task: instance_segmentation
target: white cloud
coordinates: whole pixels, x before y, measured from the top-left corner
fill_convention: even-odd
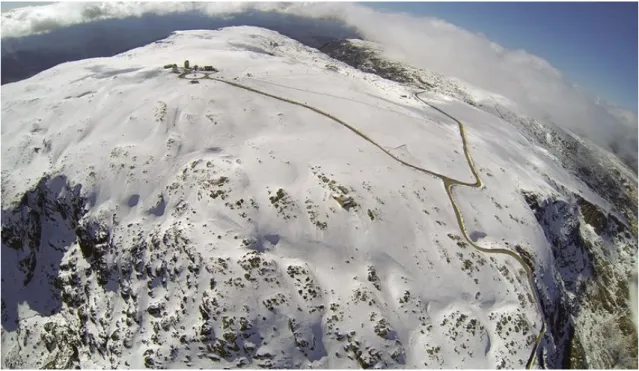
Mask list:
[[[146,13],[161,14],[197,10],[212,16],[238,13],[251,9],[274,11],[301,16],[339,20],[352,27],[369,40],[382,44],[390,57],[402,60],[416,67],[427,68],[445,75],[456,77],[474,85],[507,97],[526,109],[532,116],[550,119],[557,124],[584,135],[597,144],[608,147],[613,143],[626,154],[637,158],[637,116],[606,103],[566,81],[560,72],[543,59],[522,50],[508,50],[480,35],[472,33],[442,20],[414,16],[403,13],[382,13],[358,4],[340,3],[245,3],[125,2],[104,3],[62,3],[45,6],[15,9],[2,14],[2,37],[19,37],[64,26],[104,19],[140,16]]]

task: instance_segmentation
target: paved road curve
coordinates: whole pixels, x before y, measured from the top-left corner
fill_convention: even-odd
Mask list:
[[[467,242],[476,249],[486,254],[503,254],[514,258],[526,271],[529,285],[535,299],[536,304],[541,308],[541,302],[535,289],[532,269],[520,255],[510,250],[498,248],[490,249],[483,248],[475,244],[468,235],[462,214],[453,196],[452,188],[458,185],[481,189],[483,186],[469,152],[464,129],[462,122],[441,109],[423,100],[418,96],[424,91],[414,94],[415,98],[453,120],[458,124],[464,153],[468,164],[475,179],[474,183],[460,181],[432,171],[411,164],[397,157],[356,128],[334,116],[317,108],[289,99],[281,97],[235,82],[215,77],[206,74],[202,77],[192,79],[196,80],[205,79],[213,80],[275,99],[306,108],[337,122],[378,148],[383,152],[403,165],[435,177],[442,180],[447,194],[455,213],[459,228]],[[530,369],[534,363],[538,348],[546,329],[544,319],[541,315],[542,327],[537,337],[533,348],[526,364],[526,368]],[[187,71],[177,76],[186,80]]]
[[[455,201],[452,191],[453,186],[458,185],[464,185],[476,188],[481,187],[482,185],[470,156],[466,141],[466,138],[463,124],[453,116],[423,100],[419,96],[420,93],[416,93],[415,97],[427,105],[455,121],[458,124],[462,140],[463,150],[470,168],[473,174],[476,179],[476,183],[470,185],[450,178],[442,179],[446,188],[446,191],[451,203],[456,216],[459,227],[468,243],[476,249],[487,254],[505,254],[513,258],[525,269],[531,291],[539,308],[541,307],[541,303],[534,285],[534,281],[532,268],[523,259],[520,255],[510,250],[497,248],[486,249],[477,245],[469,238],[462,215]],[[530,355],[526,365],[527,370],[531,368],[534,362],[538,347],[545,333],[545,323],[541,315],[542,323],[542,327],[535,341],[535,345]]]

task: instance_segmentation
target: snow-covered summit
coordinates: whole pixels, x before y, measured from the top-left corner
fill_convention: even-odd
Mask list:
[[[484,255],[466,242],[441,180],[399,163],[392,155],[412,165],[468,183],[475,181],[463,152],[459,128],[452,119],[423,103],[427,101],[463,122],[471,156],[484,187],[452,189],[472,240],[483,247],[527,252],[541,276],[536,289],[547,304],[555,300],[561,272],[553,267],[553,249],[539,221],[548,204],[532,205],[530,193],[541,199],[577,194],[590,206],[607,211],[611,205],[569,174],[547,152],[531,143],[514,125],[442,93],[425,92],[415,97],[416,88],[364,73],[275,32],[253,27],[233,27],[215,31],[178,31],[166,39],[111,57],[64,63],[31,78],[2,86],[2,361],[4,367],[125,368],[160,367],[469,367],[473,368],[524,367],[544,319],[520,264],[507,255]],[[164,66],[186,60],[193,66],[212,66],[217,72],[194,72],[181,77]],[[546,361],[560,357],[552,346],[560,334],[546,335]],[[631,250],[619,253],[624,264],[637,255]],[[318,110],[349,124],[369,141]],[[283,100],[303,103],[316,111]],[[594,227],[582,224],[589,234]]]

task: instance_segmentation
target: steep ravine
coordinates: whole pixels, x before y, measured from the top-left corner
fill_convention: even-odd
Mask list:
[[[39,368],[73,368],[78,365],[79,334],[74,329],[51,322],[42,327],[30,325],[30,319],[38,317],[57,317],[65,303],[69,306],[80,308],[85,302],[84,294],[77,285],[80,281],[76,271],[76,266],[63,261],[64,255],[78,240],[86,242],[89,233],[85,227],[80,225],[87,199],[80,197],[81,186],[72,186],[64,176],[46,177],[39,181],[35,188],[24,194],[18,204],[2,210],[2,331],[14,331],[15,345],[8,353],[6,367],[22,367],[31,355],[29,349],[21,349],[34,343],[45,344],[48,355],[32,355],[40,360]],[[87,274],[102,275],[106,274],[97,257],[89,257],[93,269],[87,270]],[[33,313],[29,315],[18,315],[19,308],[26,303]],[[35,341],[25,341],[35,337]]]
[[[628,296],[628,281],[632,276],[632,267],[636,265],[637,244],[628,228],[613,215],[606,213],[576,194],[566,194],[546,199],[531,192],[523,192],[525,199],[536,217],[552,249],[553,262],[546,265],[537,264],[542,279],[537,282],[548,330],[539,350],[538,359],[544,368],[637,368],[637,333],[632,321]]]

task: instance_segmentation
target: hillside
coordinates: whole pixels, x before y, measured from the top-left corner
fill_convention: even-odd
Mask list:
[[[531,139],[522,127],[439,91],[424,91],[409,83],[399,83],[357,69],[272,31],[251,27],[231,27],[216,31],[182,31],[152,44],[111,57],[63,63],[28,79],[2,86],[2,366],[16,368],[315,367],[460,368],[521,368],[535,354],[535,365],[556,366],[592,345],[574,329],[594,321],[624,332],[619,341],[622,367],[637,361],[628,342],[637,332],[626,332],[627,302],[621,294],[600,301],[592,300],[625,283],[636,261],[636,234],[612,203],[560,164],[554,155]],[[473,245],[486,249],[504,249],[532,264],[535,288],[530,287],[525,267],[510,255],[480,252]],[[182,61],[214,67],[218,72],[184,72]],[[448,195],[443,178],[473,185],[475,168],[480,188],[456,184]],[[570,317],[563,308],[585,299],[584,312]],[[588,363],[611,364],[610,356],[599,351]],[[606,285],[593,292],[594,273],[609,278]],[[536,353],[535,341],[544,323],[548,327]],[[462,230],[451,199],[463,217]],[[467,141],[468,162],[461,138]],[[179,65],[177,73],[164,66]]]
[[[332,41],[319,49],[335,58],[363,71],[418,88],[442,94],[466,103],[516,126],[529,142],[547,155],[558,168],[579,180],[609,203],[608,207],[591,203],[580,196],[583,186],[576,188],[555,183],[556,175],[548,176],[543,169],[533,165],[547,180],[557,194],[545,198],[527,190],[522,191],[552,249],[553,260],[540,263],[542,270],[554,270],[554,282],[535,282],[539,292],[552,288],[553,292],[543,303],[546,324],[552,326],[550,334],[541,345],[539,352],[545,355],[545,366],[557,368],[586,368],[637,367],[636,313],[629,310],[625,292],[637,290],[636,268],[637,204],[636,164],[630,166],[627,161],[555,125],[527,115],[522,108],[505,97],[470,85],[458,79],[445,76],[430,70],[418,69],[398,62],[387,56],[383,47],[373,42],[356,39]],[[601,335],[593,338],[593,330]],[[636,308],[636,297],[632,305]]]

